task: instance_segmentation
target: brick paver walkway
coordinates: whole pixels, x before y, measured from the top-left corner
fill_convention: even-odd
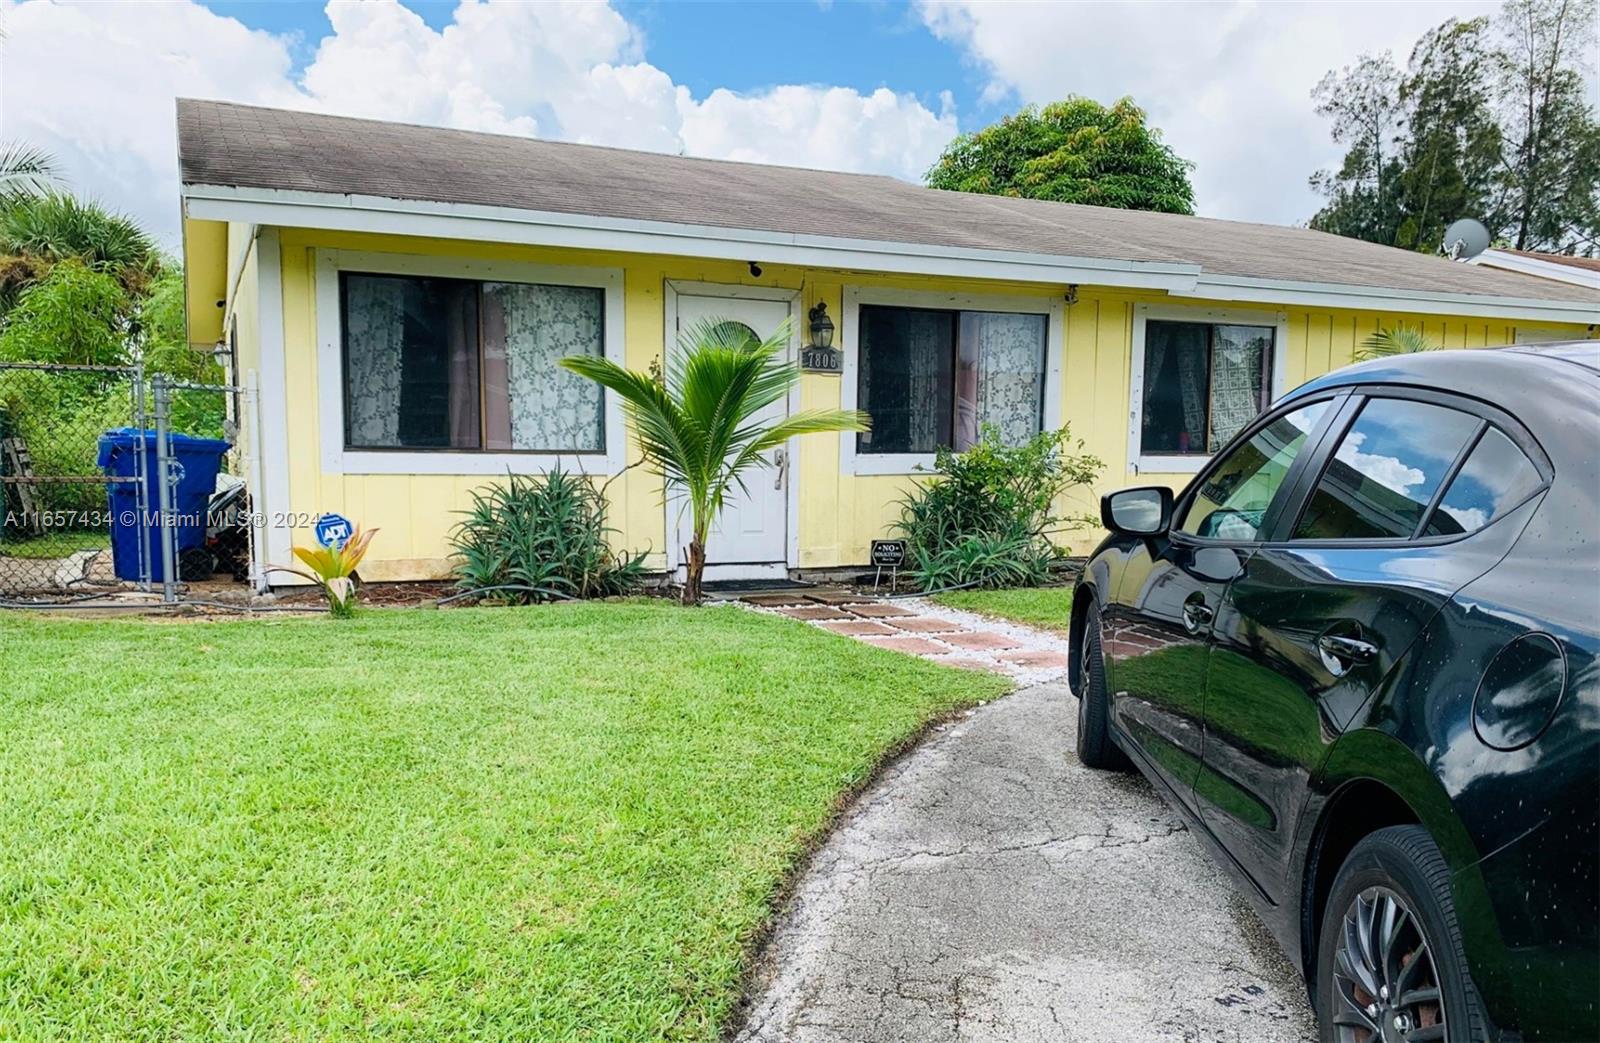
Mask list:
[[[829,589],[748,595],[739,600],[757,610],[791,618],[881,647],[918,656],[953,667],[999,672],[1031,684],[1064,677],[1068,666],[1066,635],[987,618],[942,606],[921,598],[892,601],[842,590]]]

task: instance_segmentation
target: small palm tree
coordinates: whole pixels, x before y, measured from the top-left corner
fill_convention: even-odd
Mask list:
[[[1366,339],[1353,355],[1356,362],[1370,359],[1435,350],[1438,346],[1429,340],[1422,330],[1403,326],[1390,329],[1380,329]]]
[[[752,468],[767,464],[763,455],[795,436],[808,433],[867,430],[867,416],[855,411],[823,409],[799,411],[768,425],[754,419],[763,409],[787,397],[800,378],[799,369],[780,358],[791,336],[787,320],[768,340],[757,342],[742,324],[709,318],[681,334],[678,358],[669,360],[664,379],[592,356],[566,357],[560,364],[618,394],[647,463],[662,476],[669,490],[681,491],[692,522],[682,600],[687,606],[699,602],[709,530],[731,487],[744,488],[743,475]]]

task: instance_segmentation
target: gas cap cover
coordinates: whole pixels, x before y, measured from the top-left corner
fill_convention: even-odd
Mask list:
[[[1564,655],[1554,638],[1544,633],[1529,633],[1515,639],[1495,655],[1480,683],[1473,702],[1473,726],[1478,738],[1493,749],[1513,752],[1530,744],[1540,736],[1553,718],[1566,686],[1566,664]]]

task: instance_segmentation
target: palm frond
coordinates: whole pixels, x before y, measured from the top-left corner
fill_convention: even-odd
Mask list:
[[[1435,350],[1440,347],[1429,339],[1421,329],[1401,326],[1388,329],[1381,329],[1365,339],[1353,355],[1357,361]]]
[[[8,199],[18,197],[40,195],[50,191],[60,183],[61,177],[54,157],[44,150],[19,142],[0,143],[0,198]]]
[[[859,412],[836,410],[809,410],[772,421],[759,419],[767,409],[788,397],[800,379],[799,368],[784,359],[792,335],[787,320],[770,336],[758,342],[743,323],[711,317],[694,324],[680,335],[679,351],[668,355],[663,380],[590,356],[562,359],[563,367],[595,381],[621,398],[624,412],[648,464],[662,476],[669,488],[683,493],[693,526],[692,547],[703,548],[711,522],[720,510],[729,487],[744,489],[744,472],[763,463],[762,454],[798,435],[826,431],[865,430],[866,420]],[[692,569],[686,599],[698,588],[698,576]]]

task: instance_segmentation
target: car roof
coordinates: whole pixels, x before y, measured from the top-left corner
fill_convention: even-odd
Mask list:
[[[1577,341],[1532,345],[1521,345],[1506,349],[1517,353],[1536,355],[1563,360],[1600,374],[1600,341]]]
[[[1368,384],[1390,384],[1446,390],[1474,397],[1517,413],[1541,400],[1551,381],[1579,379],[1600,389],[1600,341],[1576,341],[1485,349],[1442,350],[1381,357],[1347,366],[1301,385],[1286,400],[1334,387]]]

